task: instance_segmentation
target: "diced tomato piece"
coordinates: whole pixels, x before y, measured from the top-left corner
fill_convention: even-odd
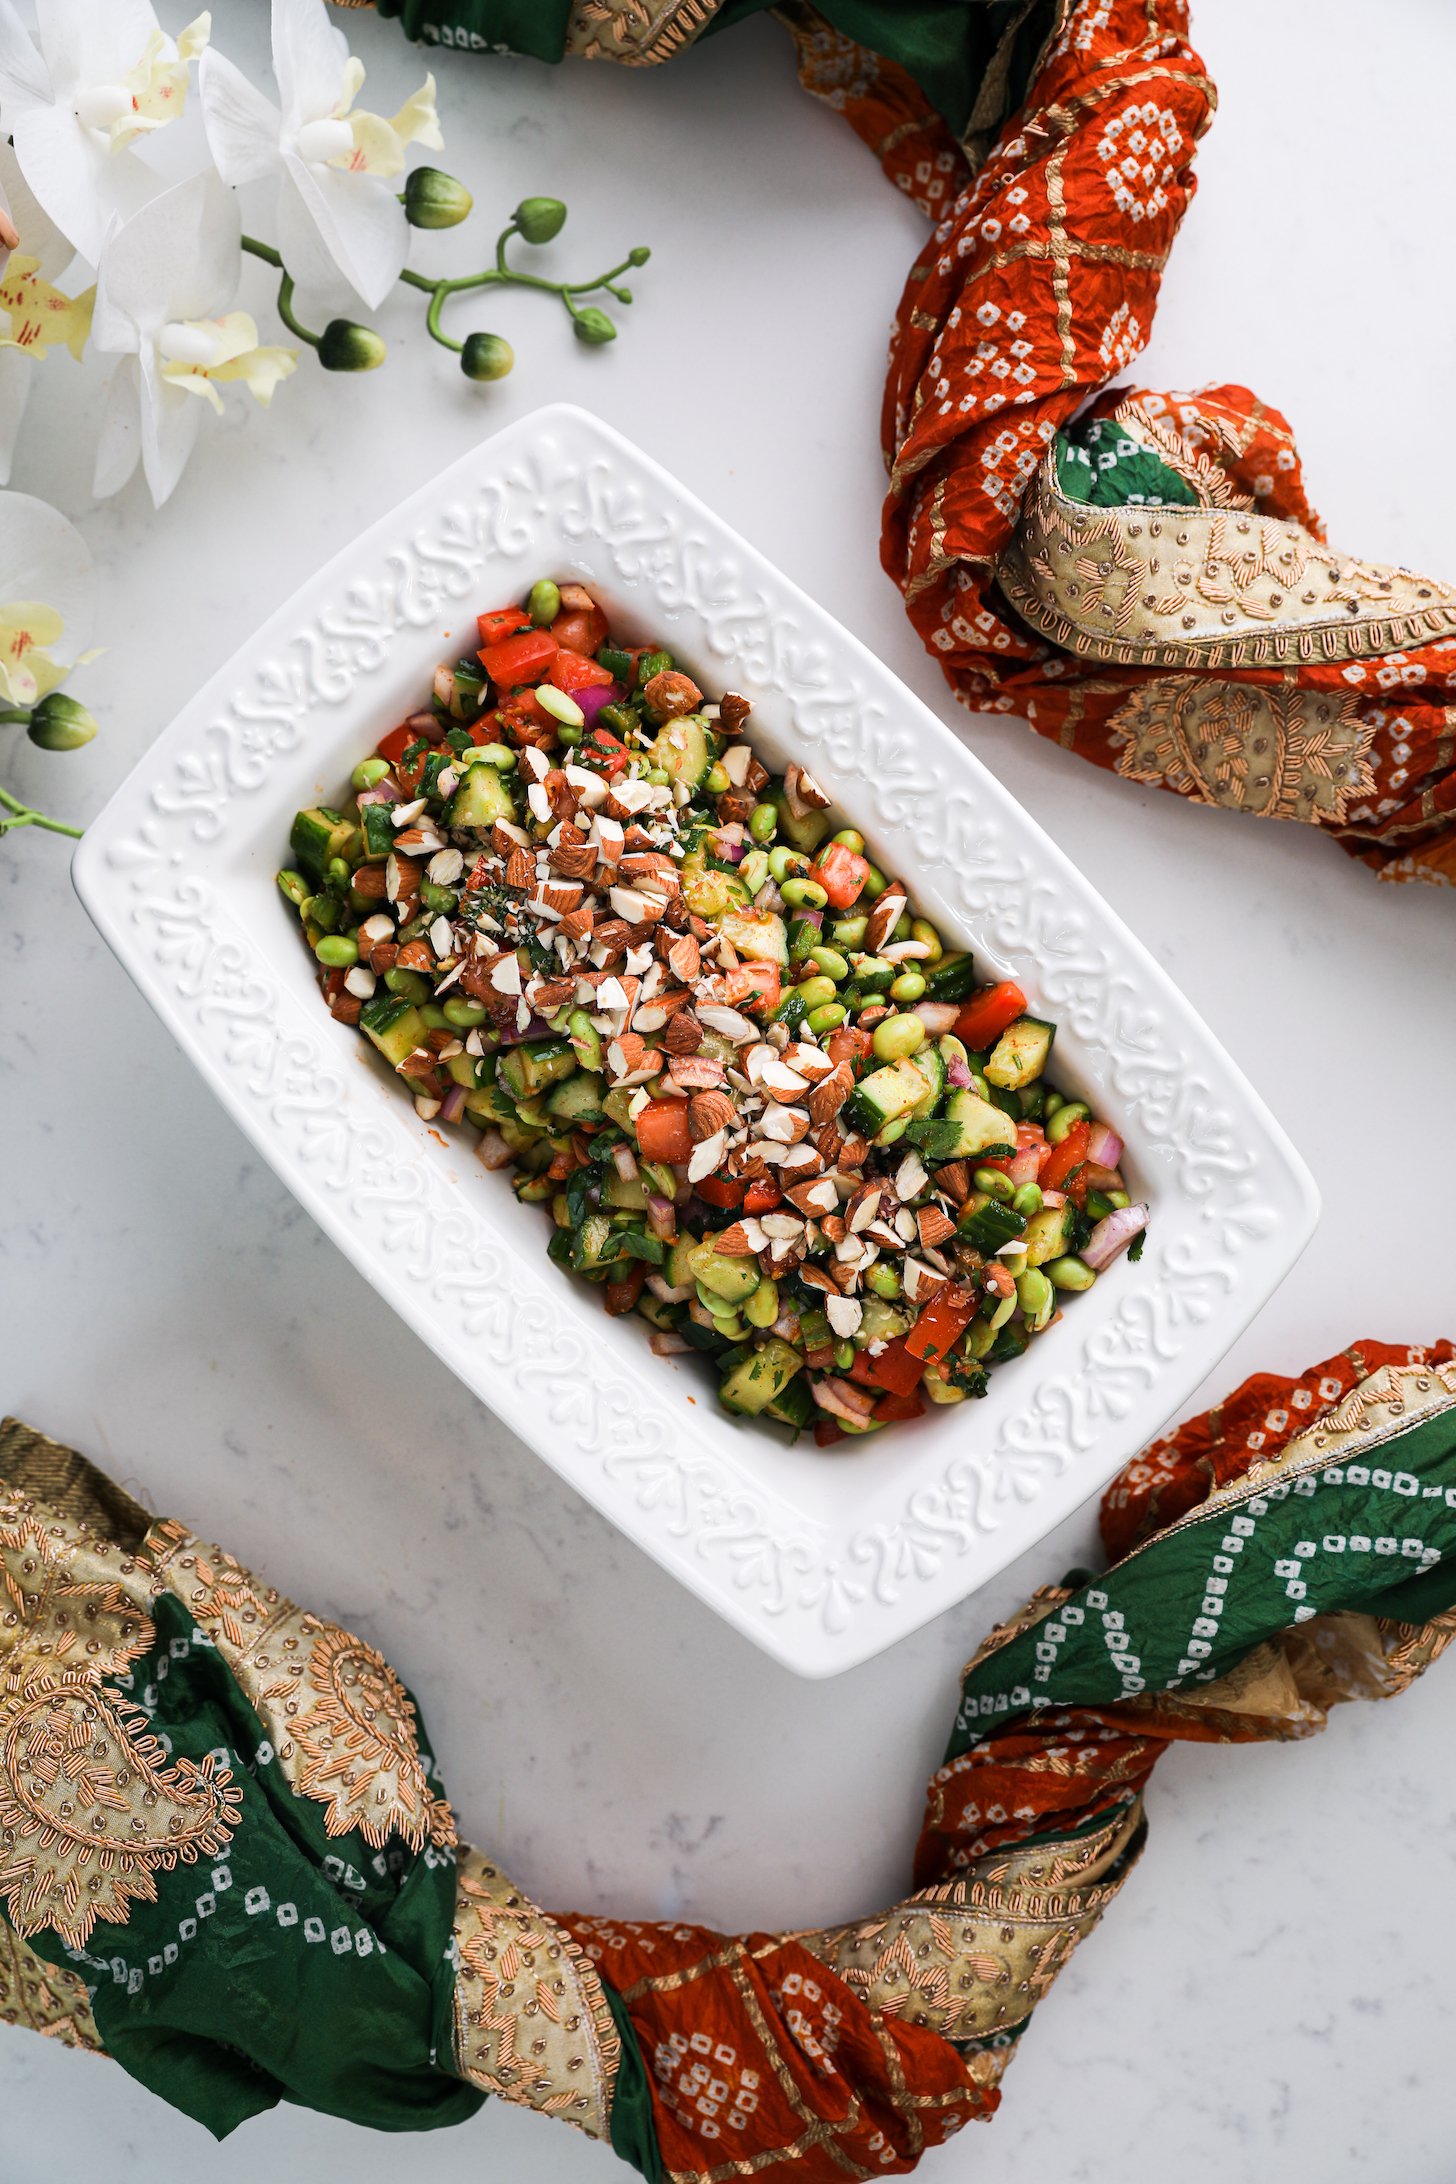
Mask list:
[[[414,798],[419,792],[423,779],[427,761],[431,754],[429,746],[419,749],[413,758],[396,760],[394,769],[396,777],[407,798]]]
[[[582,655],[593,655],[605,641],[608,633],[607,619],[601,608],[594,604],[588,609],[569,609],[559,614],[551,626],[552,634],[560,647]]]
[[[397,763],[406,749],[422,739],[406,723],[389,732],[376,746],[377,754],[393,765]]]
[[[509,636],[530,626],[530,618],[527,612],[519,607],[513,606],[480,614],[477,618],[480,646],[493,646]]]
[[[630,755],[626,747],[606,729],[597,725],[585,739],[580,748],[580,755],[583,762],[595,767],[610,778],[628,763]]]
[[[900,1422],[924,1415],[925,1405],[917,1388],[905,1396],[888,1393],[880,1397],[875,1406],[873,1415],[876,1421],[884,1423]]]
[[[867,860],[844,844],[831,842],[821,852],[817,860],[811,867],[808,878],[824,889],[830,906],[837,910],[846,910],[856,901],[869,877],[871,868]]]
[[[494,717],[498,727],[497,741],[502,735],[506,741],[539,743],[555,741],[560,724],[541,703],[533,689],[522,689],[503,699]]]
[[[1083,1119],[1075,1122],[1060,1143],[1051,1147],[1039,1170],[1038,1181],[1043,1189],[1064,1190],[1076,1170],[1085,1162],[1090,1135],[1090,1124]]]
[[[1004,981],[981,989],[966,1003],[955,1023],[954,1032],[972,1051],[985,1050],[1026,1008],[1026,996],[1014,982]]]
[[[636,1116],[636,1126],[639,1145],[644,1159],[672,1165],[689,1162],[694,1148],[689,1121],[688,1103],[685,1099],[650,1100]]]
[[[973,1166],[989,1168],[1003,1174],[1012,1175],[1024,1166],[1027,1172],[1014,1174],[1018,1183],[1037,1179],[1041,1158],[1046,1150],[1046,1141],[1041,1125],[1022,1121],[1017,1127],[1017,1146],[1014,1154],[993,1157],[977,1156]]]
[[[755,1216],[772,1211],[782,1203],[782,1195],[777,1186],[766,1180],[758,1180],[749,1185],[743,1197],[743,1209],[745,1213]]]
[[[897,1336],[877,1357],[868,1358],[868,1370],[865,1375],[866,1384],[878,1387],[894,1395],[907,1396],[918,1386],[924,1370],[923,1360],[909,1351],[906,1338]],[[858,1370],[852,1370],[850,1378],[858,1378]]]
[[[559,650],[548,671],[548,680],[568,695],[586,688],[610,686],[614,680],[610,672],[596,661],[570,649]]]
[[[836,1064],[847,1060],[857,1073],[860,1066],[872,1056],[873,1049],[872,1034],[854,1027],[845,1026],[833,1032],[827,1042],[825,1050],[830,1060]]]
[[[480,648],[478,656],[492,682],[503,691],[509,691],[513,686],[540,681],[559,651],[557,639],[550,629],[527,629]]]
[[[499,740],[499,724],[496,716],[482,714],[468,724],[466,730],[473,744],[480,746]]]
[[[752,959],[740,963],[736,969],[726,974],[725,983],[731,1006],[746,1006],[756,1011],[771,1011],[778,1006],[781,996],[781,979],[779,967],[771,961]]]
[[[708,1175],[693,1187],[697,1193],[706,1203],[724,1210],[735,1209],[742,1203],[745,1193],[745,1186],[735,1179],[716,1175]],[[660,1104],[682,1105],[682,1102],[665,1102]]]
[[[942,1359],[948,1354],[973,1317],[973,1305],[958,1298],[937,1295],[924,1307],[904,1341],[909,1355],[925,1361]]]
[[[813,1430],[814,1440],[819,1447],[828,1447],[846,1437],[841,1427],[833,1419],[822,1416],[816,1420]]]

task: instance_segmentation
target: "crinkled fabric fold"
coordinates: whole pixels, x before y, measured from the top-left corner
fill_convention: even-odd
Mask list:
[[[1040,1592],[969,1664],[945,1763],[932,1781],[911,1896],[873,1916],[809,1932],[728,1936],[698,1926],[544,1911],[483,1853],[460,1844],[414,1700],[373,1647],[283,1598],[221,1550],[148,1513],[78,1456],[10,1421],[0,1434],[0,2018],[111,2055],[137,2079],[220,2135],[281,2098],[392,2131],[460,2122],[490,2093],[578,2125],[649,2177],[690,2180],[740,2173],[801,2184],[906,2171],[963,2124],[995,2112],[1001,2078],[1038,2000],[1125,1883],[1147,1835],[1142,1794],[1170,1743],[1310,1735],[1339,1701],[1399,1692],[1456,1636],[1456,1352],[1364,1343],[1294,1379],[1263,1375],[1137,1457],[1105,1497],[1106,1575]]]

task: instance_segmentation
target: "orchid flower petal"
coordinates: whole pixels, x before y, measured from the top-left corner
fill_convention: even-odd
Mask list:
[[[16,155],[37,200],[80,255],[94,263],[99,260],[103,239],[112,220],[126,220],[161,187],[158,178],[128,151],[112,152],[66,108],[46,103],[16,114],[10,123]]]
[[[76,84],[120,81],[138,61],[158,23],[150,0],[49,0],[38,10],[39,42],[48,69],[53,95],[68,102]]]
[[[428,74],[424,83],[405,103],[392,118],[390,125],[403,144],[415,142],[432,149],[443,149],[443,140],[436,105],[436,86],[433,74]]]
[[[0,99],[4,103],[7,127],[12,127],[16,119],[35,105],[49,105],[51,101],[49,76],[44,62],[10,0],[0,0]]]
[[[106,498],[120,490],[132,476],[141,453],[141,393],[139,361],[135,355],[122,357],[109,383],[97,448],[92,492],[98,498]]]
[[[394,285],[405,261],[409,232],[402,207],[387,184],[330,167],[311,167],[293,155],[286,155],[287,172],[301,201],[336,266],[366,305],[376,309]]]
[[[154,506],[160,508],[174,491],[193,449],[201,423],[201,409],[180,390],[162,378],[155,352],[147,351],[140,360],[143,395],[142,412],[142,465]]]
[[[95,603],[95,574],[90,552],[74,527],[50,505],[23,493],[6,493],[0,500],[0,606],[22,601],[41,602],[59,626],[49,645],[64,664],[72,663],[89,642]]]
[[[0,486],[8,484],[14,453],[30,390],[33,368],[32,359],[22,350],[11,345],[0,349]]]
[[[274,72],[281,92],[285,123],[293,130],[303,121],[333,113],[350,55],[345,35],[330,22],[322,0],[273,0],[272,31]]]
[[[283,121],[280,112],[225,56],[210,48],[199,66],[199,91],[209,149],[223,180],[236,186],[276,173],[280,162],[279,139]]]
[[[0,141],[0,196],[6,203],[25,250],[37,259],[41,277],[53,283],[67,270],[76,255],[75,248],[37,200],[27,181],[11,146]]]

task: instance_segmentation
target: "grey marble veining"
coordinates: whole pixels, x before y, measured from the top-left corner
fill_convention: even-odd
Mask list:
[[[175,708],[309,569],[485,430],[555,396],[592,405],[691,483],[957,723],[1182,982],[1301,1144],[1325,1195],[1325,1220],[1304,1261],[1205,1393],[1211,1399],[1256,1364],[1293,1369],[1356,1337],[1451,1333],[1456,1301],[1439,1275],[1456,1200],[1445,1142],[1456,1034],[1441,996],[1456,903],[1438,891],[1385,889],[1312,834],[1208,814],[1082,768],[1010,721],[969,720],[950,706],[875,559],[883,334],[922,226],[839,120],[798,93],[782,34],[760,23],[655,74],[435,57],[450,165],[489,209],[549,189],[573,205],[553,261],[589,272],[640,239],[655,247],[615,348],[585,354],[547,303],[522,295],[461,315],[516,342],[518,373],[492,390],[467,387],[403,303],[385,313],[390,365],[356,384],[300,370],[266,418],[229,412],[159,520],[135,489],[97,512],[85,500],[99,390],[58,359],[36,395],[15,484],[62,498],[107,571],[93,691],[106,733],[79,758],[8,757],[20,784],[84,819]],[[24,837],[0,848],[1,1397],[305,1599],[375,1639],[422,1697],[464,1827],[546,1903],[747,1924],[809,1923],[871,1907],[903,1889],[924,1780],[947,1731],[958,1667],[990,1620],[1094,1547],[1089,1512],[955,1613],[831,1684],[796,1683],[696,1603],[493,1422],[393,1318],[255,1159],[112,962],[70,893],[58,844]],[[1176,1751],[1153,1781],[1151,1846],[1112,1914],[1039,2012],[994,2121],[926,2161],[931,2184],[1260,2184],[1276,2177],[1442,2184],[1450,2172],[1451,1949],[1456,1938],[1456,1672],[1449,1664],[1393,1706],[1345,1708],[1326,1737],[1294,1748]],[[1445,276],[1456,21],[1433,0],[1404,0],[1394,41],[1352,0],[1205,0],[1197,28],[1223,97],[1142,375],[1153,386],[1242,378],[1295,416],[1316,499],[1341,543],[1454,573],[1444,456],[1456,317]],[[607,2154],[499,2104],[462,2130],[403,2143],[288,2109],[217,2148],[107,2065],[0,2032],[4,2182],[295,2179],[563,2184],[611,2174]],[[419,61],[388,26],[345,18],[385,110],[416,81]],[[217,0],[216,41],[257,71],[267,29],[259,0]],[[1379,1069],[1390,1130],[1371,1133],[1361,1087]],[[430,239],[428,263],[464,263],[460,236]]]

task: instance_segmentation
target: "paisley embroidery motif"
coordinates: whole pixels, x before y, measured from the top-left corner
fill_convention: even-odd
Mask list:
[[[97,2053],[105,2052],[94,2021],[87,1988],[78,1974],[48,1964],[11,1930],[0,1923],[0,2022],[16,2025],[59,2040],[63,2044]]]
[[[467,2079],[500,2097],[573,2122],[589,2136],[607,2138],[612,2092],[620,2059],[620,2041],[596,1968],[568,1933],[515,1889],[503,1873],[479,1852],[466,1849],[459,1864],[454,1935],[459,1964],[454,2003],[458,2068]]]
[[[666,61],[704,33],[722,0],[655,0],[591,0],[581,0],[573,9],[566,29],[564,53],[594,60],[610,60],[629,66],[644,66]]]
[[[301,1610],[274,1589],[263,1585],[232,1557],[198,1542],[169,1519],[150,1532],[145,1550],[158,1575],[212,1640],[267,1730],[285,1777],[293,1788],[326,1808],[325,1825],[330,1836],[358,1829],[371,1846],[381,1849],[394,1833],[417,1852],[427,1842],[447,1848],[457,1840],[448,1803],[430,1790],[419,1749],[414,1704],[379,1652],[340,1628]]]
[[[89,1542],[79,1528],[54,1519],[44,1526],[17,1496],[0,1503],[0,1671],[18,1650],[28,1662],[43,1658],[98,1676],[120,1673],[149,1649],[156,1637],[153,1624],[136,1597],[130,1597],[106,1565],[119,1559],[113,1549]]]
[[[59,1676],[35,1662],[9,1671],[0,1687],[0,1889],[11,1925],[23,1936],[50,1927],[71,1947],[83,1947],[97,1918],[124,1923],[131,1901],[156,1899],[155,1873],[224,1850],[236,1827],[242,1796],[227,1770],[209,1756],[200,1766],[183,1757],[172,1762],[147,1728],[144,1714],[80,1674]]]
[[[1163,785],[1200,801],[1269,818],[1341,822],[1351,801],[1371,790],[1373,779],[1368,759],[1373,733],[1352,693],[1218,681],[1194,676],[1170,676],[1139,684],[1109,721],[1109,733],[1120,748],[1116,770],[1130,780]]]

